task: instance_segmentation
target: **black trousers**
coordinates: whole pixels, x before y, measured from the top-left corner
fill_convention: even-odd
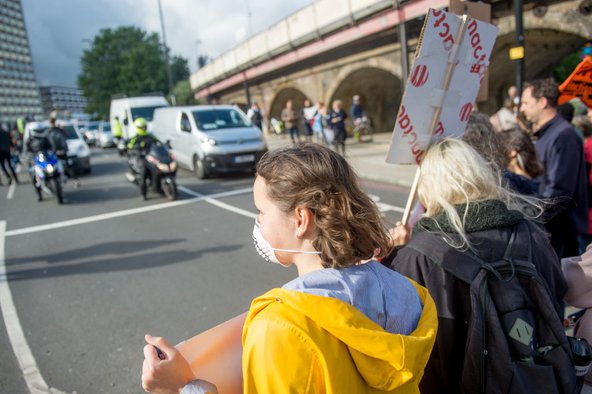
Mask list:
[[[6,164],[10,170],[11,175],[12,173],[12,177],[15,181],[17,180],[17,176],[15,170],[12,165],[10,151],[8,151],[0,150],[0,166],[2,170],[6,176],[10,181],[11,177],[5,165]]]

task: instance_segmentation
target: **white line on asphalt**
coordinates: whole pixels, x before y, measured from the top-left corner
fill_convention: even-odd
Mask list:
[[[8,190],[7,197],[8,200],[12,199],[13,197],[16,185],[16,182],[12,182]]]
[[[6,327],[8,337],[27,386],[29,390],[32,394],[56,394],[61,392],[52,388],[50,389],[44,380],[38,368],[21,326],[8,282],[6,278],[5,253],[5,235],[6,221],[0,221],[0,307]]]
[[[6,231],[5,236],[7,237],[20,235],[66,227],[83,224],[125,216],[168,208],[180,206],[200,201],[206,201],[211,200],[215,198],[219,198],[248,193],[252,192],[252,187],[218,193],[206,196],[192,191],[189,194],[197,197],[186,200],[177,201],[136,208],[81,218],[69,220],[43,225],[28,227],[14,230]],[[182,189],[190,190],[179,185],[179,190],[186,191]]]
[[[378,208],[381,212],[392,210],[397,212],[404,213],[404,208],[380,202],[380,197],[376,195],[370,194],[369,195],[373,200],[376,204]]]
[[[178,189],[186,193],[195,197],[204,199],[204,201],[222,208],[239,214],[245,216],[255,219],[257,216],[257,214],[222,202],[218,201],[214,199],[214,195],[210,196],[206,196],[196,192],[183,186],[179,186]],[[252,188],[249,188],[249,191],[252,191]]]

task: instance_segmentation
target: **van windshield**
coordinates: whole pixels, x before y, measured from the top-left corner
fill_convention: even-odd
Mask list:
[[[208,109],[206,110],[202,110],[191,112],[197,125],[198,129],[205,131],[234,128],[246,127],[250,127],[251,123],[238,111],[234,109]]]
[[[159,106],[141,107],[137,107],[131,108],[131,113],[132,117],[134,120],[138,118],[143,118],[147,121],[150,122],[153,120],[153,116],[155,109],[163,107],[165,107],[165,105],[157,105]]]

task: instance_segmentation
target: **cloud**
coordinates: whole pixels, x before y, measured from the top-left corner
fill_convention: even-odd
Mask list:
[[[161,33],[157,0],[104,0],[98,1],[76,0],[22,0],[25,17],[37,79],[40,84],[75,86],[77,76],[80,71],[80,57],[89,44],[83,39],[92,39],[101,29],[133,25],[148,31]],[[202,54],[217,57],[238,44],[235,39],[236,34],[239,29],[249,30],[247,11],[247,1],[251,14],[252,34],[260,31],[312,2],[312,0],[293,0],[289,2],[268,0],[161,0],[165,26],[167,43],[174,55],[179,55],[188,59],[191,71],[195,70],[197,55]]]

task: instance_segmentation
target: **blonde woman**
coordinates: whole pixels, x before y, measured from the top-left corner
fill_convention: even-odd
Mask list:
[[[475,264],[469,254],[474,254],[486,262],[500,261],[503,257],[512,233],[516,231],[515,240],[511,249],[511,258],[528,256],[529,243],[527,237],[531,237],[534,247],[532,260],[551,291],[551,296],[557,315],[557,324],[563,318],[561,301],[566,291],[566,286],[558,260],[545,234],[535,225],[526,220],[523,214],[516,209],[525,203],[515,200],[525,198],[514,194],[501,186],[500,177],[484,159],[465,142],[451,139],[442,141],[429,149],[421,165],[421,175],[418,192],[419,200],[427,212],[416,224],[410,240],[398,253],[391,264],[391,268],[427,287],[435,301],[438,312],[439,328],[435,345],[420,386],[422,393],[449,393],[470,392],[465,384],[479,378],[478,371],[463,369],[471,311],[470,285],[458,279],[428,257],[438,244],[448,251],[442,254],[456,263]],[[495,382],[488,382],[487,392],[494,392]],[[391,233],[405,237],[405,230]]]
[[[425,289],[373,260],[377,250],[387,251],[388,238],[381,216],[374,203],[361,189],[356,175],[343,157],[330,149],[317,144],[306,144],[301,146],[270,151],[258,162],[253,194],[258,215],[253,230],[255,248],[273,270],[276,265],[287,267],[295,264],[299,276],[279,289],[270,290],[252,302],[243,331],[243,352],[242,359],[243,393],[419,393],[418,385],[433,345],[437,322],[434,303]],[[173,347],[159,344],[166,360],[159,359],[154,348],[148,345],[145,349],[143,384],[147,391],[166,393],[178,392],[185,384],[189,392],[189,387],[203,384],[189,370]]]

